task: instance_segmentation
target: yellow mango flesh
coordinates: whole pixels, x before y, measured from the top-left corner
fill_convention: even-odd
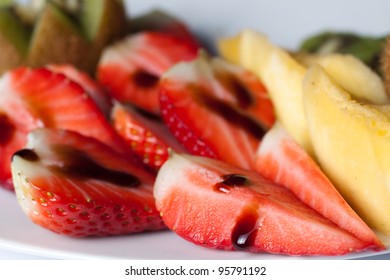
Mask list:
[[[331,54],[324,56],[320,56],[315,61],[325,68],[327,73],[343,88],[353,95],[354,99],[358,99],[364,101],[375,104],[384,104],[388,103],[390,99],[386,92],[384,84],[380,76],[367,66],[360,60],[352,55],[338,54]]]
[[[327,175],[347,201],[369,226],[386,234],[390,234],[390,123],[388,117],[371,105],[362,104],[352,98],[350,94],[346,91],[331,78],[321,66],[315,65],[308,71],[303,84],[303,102],[310,135],[315,153],[320,164]]]

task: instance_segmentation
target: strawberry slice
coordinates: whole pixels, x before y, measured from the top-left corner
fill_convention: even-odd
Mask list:
[[[367,244],[379,248],[384,248],[374,233],[360,217],[356,214],[325,175],[317,164],[306,152],[287,132],[281,124],[277,122],[272,129],[267,132],[257,152],[256,169],[264,177],[289,189],[304,202],[340,227],[348,231]]]
[[[168,157],[168,149],[170,148],[178,152],[185,152],[185,150],[171,133],[167,127],[159,117],[153,114],[147,112],[134,106],[115,103],[112,114],[113,125],[119,135],[121,135],[129,145],[134,152],[143,160],[143,162],[155,170],[158,170]]]
[[[367,244],[325,218],[302,202],[286,188],[266,180],[256,172],[235,167],[224,162],[213,159],[189,155],[173,154],[160,169],[156,179],[154,193],[156,200],[156,205],[166,225],[181,237],[196,244],[210,248],[230,250],[243,250],[253,252],[265,252],[292,255],[339,255],[371,249]]]
[[[149,173],[108,146],[93,138],[83,136],[76,132],[43,128],[35,130],[29,134],[28,142],[26,148],[16,152],[12,159],[12,169],[15,191],[19,202],[26,215],[35,223],[56,233],[76,237],[114,235],[164,229],[165,227],[156,209],[153,194],[154,173]]]
[[[17,110],[13,112],[21,116],[28,116],[25,118],[21,117],[22,122],[17,120],[15,122],[4,112],[2,112],[0,107],[0,186],[10,190],[13,190],[12,178],[11,173],[10,166],[12,154],[19,149],[24,146],[26,140],[26,136],[31,127],[35,127],[39,125],[39,121],[31,117],[27,114],[25,115],[23,110]]]
[[[201,53],[198,58],[190,62],[183,62],[176,65],[164,74],[160,82],[160,100],[162,117],[177,139],[193,154],[220,159],[244,168],[254,168],[254,155],[264,133],[274,122],[275,118],[272,104],[261,82],[251,73],[237,66],[230,64],[219,58],[211,58]]]
[[[127,102],[132,103],[150,112],[159,114],[158,86],[158,82],[161,75],[172,66],[179,61],[188,61],[194,59],[197,54],[198,48],[187,42],[187,41],[166,33],[152,32],[142,32],[127,37],[108,48],[104,51],[98,65],[97,74],[98,81],[105,87],[114,98],[121,102]]]
[[[87,136],[94,137],[111,146],[119,152],[129,155],[131,151],[125,142],[119,137],[96,105],[81,86],[70,80],[62,74],[55,73],[45,68],[31,69],[22,67],[6,73],[0,80],[0,128],[2,132],[0,147],[1,156],[0,161],[0,183],[11,189],[11,174],[10,167],[11,157],[13,153],[24,146],[28,132],[38,127],[46,127],[67,129],[77,131]]]
[[[110,113],[112,105],[111,100],[108,94],[104,90],[89,74],[78,69],[72,65],[68,64],[52,64],[47,66],[51,71],[61,73],[65,75],[66,77],[80,85],[88,94],[94,101],[98,106],[107,118]]]

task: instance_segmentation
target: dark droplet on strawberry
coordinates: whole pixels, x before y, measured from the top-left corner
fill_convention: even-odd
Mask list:
[[[140,180],[136,177],[134,175],[116,170],[109,169],[101,165],[81,150],[76,149],[69,146],[61,145],[57,145],[52,148],[59,154],[64,165],[59,166],[53,165],[49,168],[54,172],[66,176],[70,176],[85,180],[92,178],[121,186],[130,187],[136,187],[140,185]]]
[[[217,191],[224,193],[228,193],[233,187],[240,187],[247,186],[251,183],[250,182],[244,175],[236,174],[228,174],[221,176],[223,180],[222,182],[216,183],[213,187],[214,190]]]
[[[154,184],[154,195],[157,209],[161,214],[166,226],[185,239],[201,246],[229,250],[236,250],[262,253],[263,252],[292,255],[326,255],[330,256],[339,255],[375,248],[375,243],[369,243],[356,238],[353,234],[339,227],[302,201],[282,185],[265,180],[258,172],[238,168],[225,162],[203,157],[172,153],[169,158],[160,169]],[[230,188],[230,192],[223,194],[213,189],[214,184],[221,186],[220,191]]]
[[[247,250],[254,246],[255,240],[257,233],[257,226],[258,214],[250,210],[246,210],[238,217],[237,222],[232,232],[232,241],[233,247],[237,250]]]
[[[28,149],[24,149],[17,151],[14,155],[14,156],[18,156],[26,160],[31,162],[35,162],[39,160],[39,156],[32,150]]]
[[[133,75],[132,77],[136,85],[137,84],[139,87],[144,88],[151,88],[156,86],[159,80],[159,77],[157,76],[144,71],[136,71]]]
[[[15,127],[14,126],[9,119],[7,115],[3,114],[0,114],[0,145],[4,145],[8,143],[13,136],[15,131]]]
[[[238,174],[227,174],[222,176],[222,177],[224,180],[222,183],[229,186],[239,187],[240,186],[246,186],[250,184],[250,182],[248,178],[246,176]]]

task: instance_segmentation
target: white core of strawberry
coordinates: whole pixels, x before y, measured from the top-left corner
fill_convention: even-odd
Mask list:
[[[220,177],[215,174],[211,172],[205,173],[205,169],[200,166],[194,165],[194,161],[190,161],[185,154],[179,154],[172,151],[168,160],[161,167],[156,179],[154,186],[154,195],[158,209],[159,201],[166,197],[172,187],[177,186],[176,182],[188,182],[188,185],[181,187],[186,188],[191,184],[190,180],[183,180],[186,176],[186,172],[189,171],[193,174],[199,174],[200,177],[206,177],[208,178],[201,180],[207,182],[211,185],[220,181]],[[191,156],[193,160],[197,158],[196,156]]]

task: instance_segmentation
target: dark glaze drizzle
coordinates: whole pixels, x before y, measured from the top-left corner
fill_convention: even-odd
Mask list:
[[[237,218],[236,223],[233,228],[231,237],[231,241],[233,246],[236,250],[247,250],[254,246],[256,237],[258,231],[257,227],[258,215],[256,211],[256,207],[247,206],[243,210],[241,214]],[[221,192],[226,194],[234,188],[239,188],[251,185],[251,182],[245,175],[237,174],[226,174],[221,176],[223,181],[217,183],[212,187],[216,191]]]
[[[103,166],[90,157],[89,155],[82,151],[66,145],[55,145],[52,147],[62,164],[63,165],[51,165],[47,167],[53,172],[68,177],[73,177],[82,180],[86,180],[93,179],[103,181],[124,187],[138,187],[141,183],[139,179],[131,174],[116,170],[109,169]],[[23,149],[14,154],[28,161],[34,162],[39,160],[39,156],[32,150],[27,149]]]
[[[265,128],[261,126],[258,122],[246,115],[229,104],[221,101],[205,91],[198,87],[194,86],[195,99],[198,103],[203,105],[210,110],[223,117],[225,120],[234,125],[242,128],[246,130],[250,134],[256,138],[261,140],[266,132]]]
[[[90,157],[89,155],[82,151],[66,145],[56,145],[52,148],[60,157],[64,164],[63,166],[51,166],[52,171],[62,174],[65,176],[72,176],[82,180],[93,179],[99,180],[125,187],[135,187],[139,186],[141,182],[138,178],[131,174],[120,171],[109,169],[101,165]]]
[[[220,71],[215,70],[215,74],[217,78],[235,97],[238,103],[239,107],[243,109],[247,109],[249,107],[253,104],[253,100],[251,92],[249,91],[247,87],[237,76],[227,71],[218,70]]]
[[[141,70],[135,72],[132,77],[133,81],[140,87],[145,88],[151,88],[157,85],[158,81],[159,81],[159,77],[156,76],[145,71],[141,71]]]
[[[28,161],[33,162],[39,161],[40,158],[39,157],[33,150],[27,149],[22,149],[14,153],[13,157],[17,156],[22,158]]]
[[[0,145],[4,145],[6,144],[12,139],[15,132],[15,127],[11,122],[7,115],[3,114],[0,113]]]
[[[237,250],[247,250],[254,246],[258,230],[257,225],[258,216],[256,212],[252,209],[248,209],[250,208],[244,210],[238,218],[236,223],[233,229],[231,239],[233,247]]]

